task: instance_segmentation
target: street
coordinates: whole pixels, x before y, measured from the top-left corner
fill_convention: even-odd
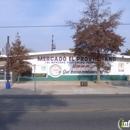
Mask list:
[[[119,129],[117,125],[120,118],[124,118],[125,122],[126,121],[130,120],[130,95],[66,95],[62,96],[44,95],[35,95],[31,96],[31,95],[26,96],[20,95],[14,96],[16,95],[9,95],[3,96],[1,94],[0,99],[0,130],[55,130],[117,130]]]

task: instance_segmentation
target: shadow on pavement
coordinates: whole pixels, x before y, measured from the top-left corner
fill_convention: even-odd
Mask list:
[[[10,126],[11,127],[16,125],[21,122],[20,121],[22,117],[22,115],[26,114],[28,112],[35,111],[33,112],[41,111],[45,112],[51,109],[59,107],[63,107],[68,106],[68,104],[60,99],[55,97],[56,96],[50,95],[17,95],[13,95],[9,94],[7,95],[0,95],[0,130],[10,130]],[[4,90],[0,90],[0,93],[7,91],[15,91],[12,89],[8,90],[4,89],[6,90],[2,89]],[[32,93],[34,92],[28,89],[24,90],[21,89],[22,92],[26,91]]]

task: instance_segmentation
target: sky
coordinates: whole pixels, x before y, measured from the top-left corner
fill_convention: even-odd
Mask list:
[[[66,21],[70,20],[74,22],[78,22],[78,20],[82,17],[81,13],[85,7],[85,4],[79,0],[0,0],[0,27],[9,26],[40,26],[61,25],[66,25]],[[10,44],[16,40],[16,36],[18,32],[19,33],[20,39],[23,45],[35,52],[51,51],[52,35],[54,35],[54,42],[56,45],[56,50],[68,50],[68,49],[73,47],[74,45],[74,41],[73,43],[72,37],[75,32],[75,30],[73,30],[69,27],[37,27],[33,28],[0,28],[0,48],[5,48],[5,44],[7,43],[7,36],[11,37],[10,38]],[[108,0],[112,3],[109,6],[111,7],[111,11],[114,13],[121,9],[125,10],[124,11],[120,21],[121,22],[125,24],[130,24],[130,0]],[[129,33],[130,29],[130,25],[119,25],[115,32],[123,37],[125,37],[125,40],[124,47],[120,47],[123,53],[128,47],[130,50],[130,37]]]

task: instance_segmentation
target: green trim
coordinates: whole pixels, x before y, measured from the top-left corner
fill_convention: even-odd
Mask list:
[[[97,80],[97,76],[95,75],[62,75],[62,76],[55,78],[54,78],[50,76],[46,77],[48,78],[35,77],[35,81],[77,81],[84,80],[91,81],[95,81]],[[103,81],[116,81],[114,80],[120,81],[118,80],[126,81],[127,79],[127,75],[101,75],[100,77],[102,82]],[[19,81],[34,81],[34,78],[33,77],[27,78],[29,77],[20,77]]]
[[[111,81],[118,80],[116,81],[120,80],[125,81],[127,80],[127,75],[101,75],[100,78],[101,76],[101,80],[105,81],[103,80],[113,80]]]

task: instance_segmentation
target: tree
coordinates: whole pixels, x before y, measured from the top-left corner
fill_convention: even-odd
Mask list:
[[[21,45],[21,42],[17,33],[17,37],[15,42],[11,44],[13,45],[12,46],[10,50],[9,64],[10,68],[11,71],[17,73],[18,75],[18,76],[23,73],[30,71],[31,71],[31,67],[29,62],[26,61],[29,59],[30,59],[28,53],[31,51],[25,47],[26,46]]]
[[[67,25],[68,23],[71,27],[73,29],[76,31],[72,38],[73,38],[74,44],[75,44],[73,49],[72,50],[76,56],[86,56],[94,60],[97,68],[97,82],[100,82],[100,68],[104,66],[104,61],[103,59],[108,56],[121,51],[120,48],[122,46],[125,39],[115,33],[114,31],[120,23],[119,22],[120,17],[123,12],[122,10],[119,11],[113,14],[111,12],[109,7],[105,8],[103,7],[108,4],[106,1],[107,0],[81,0],[85,3],[86,7],[82,14],[83,17],[80,19],[78,23],[76,23],[72,21],[67,21]]]
[[[121,55],[130,55],[130,49],[127,49],[125,52],[121,53]]]

